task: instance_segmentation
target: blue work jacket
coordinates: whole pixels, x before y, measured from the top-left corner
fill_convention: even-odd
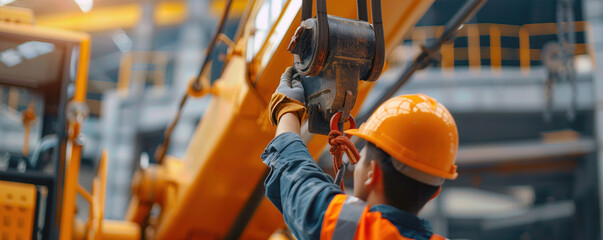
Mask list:
[[[334,196],[343,193],[331,177],[322,171],[311,156],[306,146],[298,135],[291,132],[287,132],[275,137],[265,149],[261,157],[264,163],[270,168],[270,172],[265,181],[266,196],[278,209],[283,215],[286,224],[297,239],[319,239],[321,234],[321,228],[326,210]],[[375,205],[370,207],[369,212],[380,211],[383,218],[387,219],[399,230],[401,235],[407,238],[422,240],[430,239],[432,231],[428,222],[394,207],[387,205]]]

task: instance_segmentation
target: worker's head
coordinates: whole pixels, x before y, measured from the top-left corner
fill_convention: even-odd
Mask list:
[[[422,208],[424,204],[437,194],[445,179],[453,179],[457,177],[455,161],[458,144],[458,137],[457,128],[452,116],[445,107],[426,95],[419,94],[400,96],[390,99],[381,105],[359,129],[352,129],[345,132],[359,137],[367,141],[367,145],[361,152],[361,158],[354,172],[354,195],[365,200],[374,194],[383,195],[388,204],[415,214]]]

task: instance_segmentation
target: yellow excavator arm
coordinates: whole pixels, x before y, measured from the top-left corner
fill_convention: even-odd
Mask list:
[[[0,84],[42,92],[47,95],[47,110],[57,110],[48,116],[57,118],[57,152],[53,161],[57,170],[51,174],[34,175],[13,171],[0,172],[0,194],[22,192],[28,220],[25,225],[33,227],[35,220],[36,192],[42,185],[48,192],[45,228],[40,231],[51,239],[137,239],[143,236],[150,239],[266,239],[284,226],[283,217],[264,196],[263,183],[268,168],[260,161],[260,155],[274,135],[275,129],[268,121],[267,105],[284,69],[293,64],[293,55],[286,50],[301,20],[302,0],[258,0],[249,1],[241,21],[239,33],[234,41],[221,34],[218,39],[229,46],[224,69],[220,77],[211,85],[205,75],[201,75],[201,90],[191,90],[186,97],[197,97],[207,94],[213,95],[209,106],[195,132],[184,156],[180,159],[170,156],[163,157],[164,151],[159,151],[161,162],[139,171],[133,178],[132,196],[125,221],[103,220],[107,165],[107,156],[104,152],[90,193],[78,183],[82,146],[79,131],[88,111],[85,104],[90,42],[90,37],[86,34],[34,27],[32,11],[11,10],[12,14],[22,20],[5,23],[0,22],[0,36],[9,36],[1,40],[16,46],[34,40],[34,45],[53,46],[40,60],[19,60],[16,67],[5,71],[17,69],[16,78],[5,74],[0,77]],[[432,5],[433,0],[381,0],[385,54],[394,48]],[[19,70],[21,66],[43,64],[51,66],[61,63],[66,71],[72,69],[76,72],[72,99],[67,99],[67,87],[71,82],[70,71],[35,77],[35,71]],[[356,19],[357,11],[355,1],[341,1],[327,2],[328,15]],[[312,155],[317,157],[326,144],[326,136],[309,134],[306,130],[302,136]],[[90,211],[87,223],[76,219],[76,197],[79,193],[88,202]],[[360,81],[354,109],[350,112],[355,115],[374,83]],[[7,232],[0,228],[0,233],[26,237],[37,232],[37,227],[33,231]],[[24,121],[26,127],[35,117],[35,108],[31,107]],[[0,206],[12,206],[10,202],[0,197]],[[47,67],[54,73],[60,67]],[[71,56],[76,64],[68,65]],[[27,157],[29,151],[26,147],[23,151]],[[0,8],[0,14],[9,11]],[[151,212],[156,207],[161,210]]]

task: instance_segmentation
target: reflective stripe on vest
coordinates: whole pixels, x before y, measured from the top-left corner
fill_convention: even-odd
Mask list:
[[[348,196],[343,205],[340,211],[335,227],[332,237],[332,239],[353,240],[354,238],[358,223],[366,206],[365,202],[357,198],[352,196]]]
[[[322,229],[321,239],[351,240],[356,239],[362,240],[368,237],[356,236],[358,229],[358,224],[363,221],[362,218],[372,214],[381,214],[377,212],[373,213],[369,213],[365,202],[355,197],[342,194],[338,194],[332,200],[325,214]],[[410,239],[401,235],[395,227],[388,220],[384,219],[390,227],[388,228],[390,232],[399,236],[395,239]],[[386,229],[380,229],[385,225],[381,224],[382,225],[363,225],[365,231],[381,231]],[[430,240],[446,240],[446,238],[436,234],[432,234]]]

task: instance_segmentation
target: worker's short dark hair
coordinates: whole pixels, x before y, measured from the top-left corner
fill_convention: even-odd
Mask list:
[[[371,160],[376,160],[382,171],[385,196],[389,205],[410,213],[417,214],[439,189],[439,187],[425,184],[417,181],[401,173],[394,168],[392,161],[398,161],[373,144],[369,142],[366,144],[367,157],[365,164],[369,164]]]

